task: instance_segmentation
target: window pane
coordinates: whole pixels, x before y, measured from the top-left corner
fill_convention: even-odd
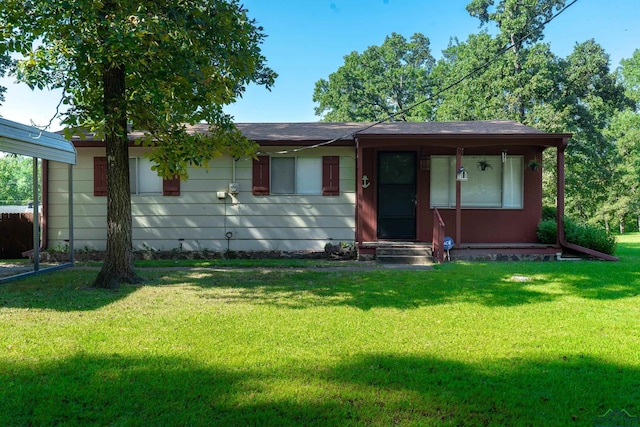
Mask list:
[[[151,170],[152,162],[146,158],[138,158],[138,194],[162,194],[162,177],[158,176],[156,171]]]
[[[137,184],[137,158],[129,158],[129,169],[130,189],[130,193],[132,194],[136,194],[138,193]]]
[[[468,180],[461,182],[461,205],[464,207],[500,207],[502,200],[502,165],[500,156],[465,156],[463,159],[463,165],[468,172]]]
[[[504,166],[503,195],[503,208],[523,208],[523,171],[524,169],[522,156],[507,156]]]
[[[450,168],[450,156],[431,156],[430,189],[430,203],[431,207],[450,207],[455,201],[455,195],[450,204],[450,183],[451,179]]]
[[[277,158],[275,157],[271,159],[271,194],[295,194],[295,158],[291,157],[285,158]]]
[[[461,181],[461,198],[462,206],[468,208],[523,208],[523,156],[507,156],[504,165],[501,160],[501,156],[463,156],[462,163],[468,173],[468,181]],[[431,173],[430,177],[431,207],[455,207],[455,189],[456,185],[455,168],[455,156],[431,156]]]
[[[317,195],[322,193],[322,158],[297,158],[296,177],[296,194],[310,194]]]

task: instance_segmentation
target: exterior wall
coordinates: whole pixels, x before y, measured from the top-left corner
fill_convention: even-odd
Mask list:
[[[523,209],[487,208],[461,208],[461,243],[537,243],[536,229],[541,217],[542,205],[542,170],[532,171],[526,168],[523,172]],[[399,141],[397,144],[388,143],[378,147],[362,149],[362,173],[356,178],[360,180],[362,175],[366,175],[371,185],[362,191],[362,200],[359,206],[360,217],[358,242],[377,242],[377,181],[376,160],[378,151],[415,151],[418,158],[428,158],[432,155],[455,155],[455,148],[447,148]],[[416,241],[431,243],[433,227],[433,210],[430,206],[430,172],[427,168],[417,167],[417,228]],[[542,159],[542,151],[540,147],[530,146],[507,146],[509,155],[522,155],[525,163],[532,158]],[[456,208],[438,208],[446,225],[445,231],[446,235],[456,238]],[[500,155],[505,146],[464,149],[464,155]]]
[[[542,170],[532,171],[525,167],[523,174],[523,209],[493,209],[461,208],[461,243],[537,243],[538,239],[536,233],[542,210]],[[438,208],[446,226],[445,233],[449,236],[455,236],[455,208],[444,209]],[[524,147],[509,150],[509,154],[524,155],[525,163],[532,158],[542,159],[541,149],[534,147]],[[424,219],[427,223],[424,235],[430,239],[431,235],[433,216],[430,209]]]
[[[241,159],[235,163],[235,179],[240,191],[235,200],[228,196],[219,200],[215,192],[226,191],[233,180],[233,158],[226,156],[211,161],[209,170],[191,168],[188,180],[181,182],[180,196],[144,195],[132,195],[133,244],[135,250],[172,250],[251,251],[322,251],[326,243],[353,242],[355,237],[355,150],[349,147],[324,147],[298,152],[298,156],[340,155],[340,196],[304,196],[298,195],[276,196],[253,196],[252,191],[252,159]],[[93,157],[105,156],[103,148],[88,148],[78,147],[78,164],[74,168],[74,243],[76,250],[89,249],[106,250],[106,197],[93,196]],[[66,164],[51,162],[49,168],[48,248],[63,247],[68,239],[68,170]],[[130,147],[130,157],[142,156],[145,149],[140,147]],[[269,147],[267,151],[279,151],[279,147]]]

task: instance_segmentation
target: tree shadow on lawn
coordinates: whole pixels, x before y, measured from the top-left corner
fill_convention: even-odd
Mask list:
[[[105,356],[79,354],[71,358],[39,364],[3,360],[0,367],[0,424],[5,425],[294,425],[473,425],[594,425],[594,421],[609,410],[624,410],[636,416],[640,409],[640,371],[636,368],[621,366],[578,355],[568,355],[551,360],[501,360],[475,365],[429,357],[366,354],[328,366],[306,366],[302,361],[291,367],[267,365],[234,369],[204,365],[189,359],[153,356],[127,357],[116,354]]]
[[[363,272],[271,271],[260,273],[220,273],[200,272],[195,275],[168,274],[158,279],[158,283],[183,283],[200,288],[201,296],[230,303],[266,304],[291,308],[305,308],[324,305],[351,306],[364,310],[383,307],[405,309],[451,303],[474,303],[492,307],[514,306],[550,302],[569,296],[592,299],[612,300],[637,296],[640,290],[640,274],[633,265],[614,265],[602,262],[552,263],[530,263],[461,264],[451,264],[434,271],[417,271],[379,270]]]
[[[587,261],[559,263],[553,262],[458,263],[446,264],[432,271],[383,270],[359,271],[325,271],[298,269],[243,270],[223,271],[213,269],[139,270],[147,279],[143,286],[177,285],[196,288],[202,297],[226,303],[259,304],[301,309],[318,306],[349,306],[364,310],[388,307],[402,309],[453,303],[474,303],[492,307],[505,307],[550,302],[569,296],[591,299],[612,300],[637,296],[640,291],[640,273],[635,259],[614,263]],[[0,286],[0,307],[78,311],[93,310],[106,306],[135,292],[140,286],[123,285],[118,291],[90,288],[93,272],[72,270],[47,273]]]
[[[124,298],[137,290],[140,286],[124,285],[117,290],[91,288],[92,281],[95,277],[95,273],[79,270],[65,270],[45,273],[5,284],[0,285],[0,308],[47,309],[64,312],[96,310]]]

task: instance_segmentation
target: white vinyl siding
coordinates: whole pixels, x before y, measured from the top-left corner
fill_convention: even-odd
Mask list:
[[[278,195],[294,194],[307,195],[317,195],[322,194],[322,157],[273,157],[271,160],[271,194]]]
[[[211,161],[209,169],[189,168],[189,180],[181,182],[180,196],[166,197],[159,193],[132,197],[133,250],[183,250],[187,251],[206,250],[223,252],[228,249],[234,251],[322,251],[327,243],[353,242],[355,238],[355,149],[350,147],[317,148],[314,153],[320,163],[323,156],[340,156],[340,195],[333,197],[323,197],[319,187],[314,195],[298,194],[281,194],[268,197],[254,196],[251,191],[253,158],[236,160],[226,155]],[[104,148],[79,148],[79,163],[74,168],[74,203],[75,247],[104,250],[106,246],[106,197],[93,196],[93,157],[104,156]],[[68,220],[67,165],[50,161],[49,186],[49,247],[63,246],[68,238]],[[217,191],[226,191],[230,182],[237,182],[241,191],[233,198],[226,196],[223,200],[217,197]],[[144,158],[145,147],[132,147],[129,152],[132,157]],[[287,149],[292,147],[269,147],[270,150]],[[311,170],[303,163],[300,172]],[[321,179],[321,170],[317,167],[318,183]],[[232,237],[227,241],[226,235],[230,232]],[[298,190],[305,191],[303,186]]]
[[[490,208],[519,209],[523,207],[523,156],[506,156],[504,163],[501,156],[464,156],[462,162],[468,174],[468,179],[461,182],[461,207],[466,208]],[[432,156],[431,161],[430,188],[430,207],[452,208],[456,206],[456,156]],[[483,171],[481,165],[485,165]]]

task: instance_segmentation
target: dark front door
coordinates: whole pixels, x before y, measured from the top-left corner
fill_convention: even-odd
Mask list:
[[[379,239],[400,239],[415,240],[416,236],[416,152],[378,152],[378,159],[377,235]]]

